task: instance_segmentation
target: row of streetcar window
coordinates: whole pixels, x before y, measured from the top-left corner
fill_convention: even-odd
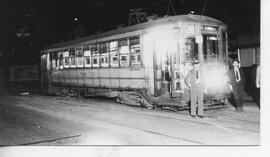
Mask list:
[[[50,63],[50,67],[55,70],[66,68],[95,67],[126,67],[142,65],[141,55],[140,48],[140,37],[130,37],[132,38],[127,38],[106,42],[88,45],[75,48],[66,49],[59,51],[54,52],[50,52],[50,57],[49,61]]]

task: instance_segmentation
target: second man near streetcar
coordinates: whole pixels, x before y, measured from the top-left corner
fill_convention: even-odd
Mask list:
[[[232,98],[231,96],[232,103],[238,112],[242,112],[243,110],[243,99],[244,87],[245,79],[244,74],[241,68],[240,67],[240,62],[237,60],[233,60],[232,65],[229,71],[228,71],[229,73],[230,83],[232,87]]]

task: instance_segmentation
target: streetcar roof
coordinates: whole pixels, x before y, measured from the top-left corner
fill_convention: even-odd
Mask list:
[[[212,24],[225,24],[219,20],[207,16],[197,15],[176,15],[178,16],[174,16],[162,17],[155,20],[142,23],[135,25],[125,27],[117,29],[116,29],[102,33],[100,33],[93,35],[88,36],[77,39],[59,43],[55,44],[46,47],[41,51],[53,49],[58,49],[64,48],[67,46],[77,45],[78,44],[86,41],[93,40],[106,37],[108,36],[112,36],[118,34],[135,31],[137,30],[146,29],[155,26],[164,24],[173,23],[180,21],[185,22],[203,23]]]

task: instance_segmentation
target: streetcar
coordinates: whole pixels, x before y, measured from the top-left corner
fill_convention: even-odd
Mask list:
[[[203,71],[205,91],[204,102],[205,108],[211,108],[216,106],[225,105],[230,93],[227,74],[228,66],[228,54],[227,25],[216,19],[205,16],[188,14],[190,15],[179,15],[160,18],[135,25],[125,27],[114,30],[48,46],[41,51],[41,89],[43,93],[65,96],[65,95],[88,96],[103,96],[114,97],[118,102],[130,105],[149,107],[173,107],[179,109],[184,109],[189,107],[190,95],[189,89],[184,82],[185,77],[192,66],[192,62],[196,59],[200,61]]]

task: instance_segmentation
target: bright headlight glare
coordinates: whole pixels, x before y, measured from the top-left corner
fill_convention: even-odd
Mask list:
[[[206,88],[217,89],[224,87],[224,86],[228,80],[228,79],[225,74],[217,71],[215,72],[208,72],[206,75],[205,80],[204,84],[205,83]]]

